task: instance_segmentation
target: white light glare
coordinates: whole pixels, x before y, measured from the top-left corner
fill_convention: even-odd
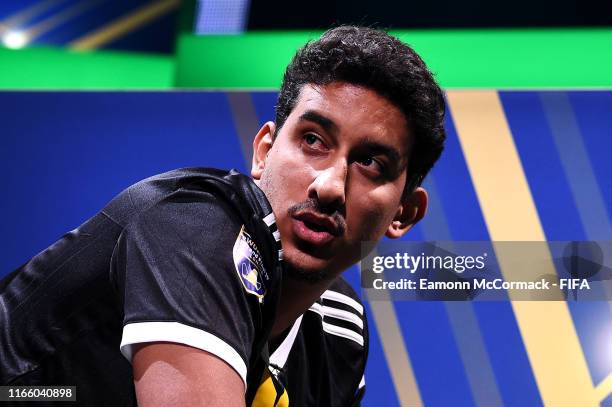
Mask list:
[[[7,48],[16,49],[24,47],[28,42],[28,37],[25,32],[17,31],[10,31],[2,36],[2,42]]]

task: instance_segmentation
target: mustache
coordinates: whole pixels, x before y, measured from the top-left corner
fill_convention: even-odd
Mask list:
[[[323,207],[317,199],[310,198],[305,201],[291,206],[287,211],[290,216],[294,216],[305,213],[312,213],[319,216],[328,218],[334,225],[340,236],[344,235],[346,228],[346,222],[343,216],[338,209],[333,209],[333,213],[329,207]]]

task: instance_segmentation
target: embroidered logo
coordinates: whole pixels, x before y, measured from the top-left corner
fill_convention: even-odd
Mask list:
[[[262,280],[262,275],[265,275],[262,258],[259,251],[250,235],[246,232],[243,225],[237,238],[233,248],[233,258],[236,270],[241,281],[246,291],[258,297],[261,303],[265,295],[265,287]]]

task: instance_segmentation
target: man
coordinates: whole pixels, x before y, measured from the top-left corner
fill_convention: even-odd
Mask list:
[[[133,185],[110,202],[102,211],[0,282],[1,383],[15,385],[77,385],[77,399],[87,404],[160,406],[175,405],[236,406],[357,405],[363,392],[362,379],[367,351],[367,328],[358,297],[338,275],[365,255],[361,250],[361,242],[400,237],[425,215],[428,194],[418,185],[442,152],[444,107],[442,93],[421,59],[406,45],[382,32],[366,28],[337,27],[299,50],[287,69],[279,96],[275,121],[264,124],[255,137],[251,179],[237,173],[206,169],[184,169],[162,174]]]

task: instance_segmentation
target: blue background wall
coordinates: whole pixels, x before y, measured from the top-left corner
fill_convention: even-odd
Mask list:
[[[122,189],[140,179],[170,169],[189,166],[231,167],[247,171],[241,120],[230,94],[219,92],[0,92],[0,170],[2,180],[0,276],[9,272],[92,215]],[[547,238],[551,240],[612,239],[607,229],[612,209],[612,159],[612,92],[498,92]],[[451,304],[440,302],[397,302],[393,304],[424,405],[482,405],[484,396],[493,405],[538,405],[542,403],[526,351],[510,303]],[[448,142],[445,155],[426,182],[433,199],[430,214],[407,238],[420,239],[488,240],[487,229],[451,114],[447,119]],[[592,302],[568,304],[594,385],[606,378],[612,370],[612,330],[609,304]],[[367,387],[366,406],[389,406],[400,405],[374,320],[370,320],[371,347],[366,379]],[[272,119],[276,93],[242,93],[259,123]],[[606,219],[588,206],[598,199],[603,203]],[[352,269],[345,274],[359,292],[357,271]],[[586,157],[577,157],[574,146],[577,139],[584,145]],[[475,341],[483,345],[478,353],[469,344]],[[612,406],[611,396],[602,404]],[[469,382],[480,374],[479,383]],[[487,382],[491,391],[482,393]],[[561,138],[558,129],[566,129]],[[593,187],[599,196],[592,196]]]

